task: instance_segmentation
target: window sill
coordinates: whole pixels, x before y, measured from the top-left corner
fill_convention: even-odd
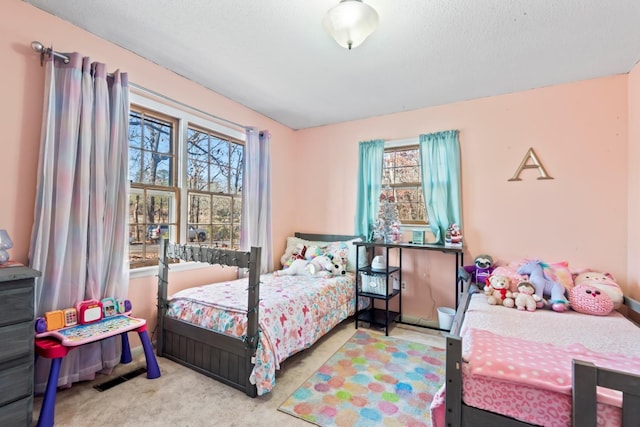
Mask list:
[[[171,272],[178,272],[196,270],[210,267],[210,264],[206,263],[194,262],[182,262],[178,263],[172,264],[169,267]],[[158,275],[158,266],[156,265],[154,266],[142,267],[129,270],[129,276],[130,280],[133,279],[143,278]]]

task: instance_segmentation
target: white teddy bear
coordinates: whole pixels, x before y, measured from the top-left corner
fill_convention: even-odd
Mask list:
[[[502,305],[511,308],[515,305],[512,294],[509,290],[510,278],[502,275],[492,275],[489,279],[489,283],[484,287],[484,291],[487,296],[487,303],[491,305]]]
[[[329,276],[334,266],[330,258],[324,255],[313,257],[313,260],[295,259],[288,268],[274,272],[274,276],[289,275],[297,275],[320,276]]]

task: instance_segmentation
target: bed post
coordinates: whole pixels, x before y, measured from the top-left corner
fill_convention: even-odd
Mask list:
[[[463,282],[462,287],[463,292],[454,318],[450,332],[446,337],[446,370],[445,379],[446,383],[445,404],[445,425],[452,427],[462,426],[462,339],[460,335],[463,319],[471,298],[471,294],[474,290],[473,285],[467,284],[466,291]]]
[[[158,356],[163,356],[164,346],[163,340],[164,336],[164,320],[167,304],[168,271],[167,251],[169,242],[168,239],[161,239],[160,242],[158,266],[157,315],[157,324],[156,329],[158,332],[156,340],[156,351]]]
[[[249,265],[248,298],[247,341],[246,348],[248,373],[252,372],[255,361],[255,356],[259,339],[259,289],[261,269],[261,247],[251,247]],[[251,397],[255,397],[257,393],[255,385],[251,384],[247,374],[246,394]]]

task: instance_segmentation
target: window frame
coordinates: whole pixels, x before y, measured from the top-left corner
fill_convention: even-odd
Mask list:
[[[246,146],[246,136],[245,132],[226,126],[205,115],[184,105],[176,105],[167,99],[158,100],[158,95],[130,92],[129,97],[130,106],[145,110],[153,115],[164,116],[170,119],[176,119],[177,125],[174,131],[176,136],[175,147],[176,163],[174,167],[175,172],[174,180],[176,191],[176,216],[177,238],[180,244],[185,244],[188,240],[188,196],[189,192],[187,180],[187,145],[188,129],[190,125],[199,128],[204,129],[221,137]],[[151,276],[156,273],[157,265],[152,265],[129,268],[131,278]],[[180,263],[177,270],[204,268],[207,266],[200,263]],[[155,190],[164,191],[165,187],[148,185]],[[132,185],[130,182],[127,187],[127,198],[131,193]],[[127,263],[129,263],[129,251],[127,251]],[[243,180],[247,177],[243,176]]]
[[[419,154],[419,137],[412,137],[412,138],[392,140],[385,141],[384,148],[385,153],[393,151],[400,151],[410,149],[417,149]],[[416,229],[417,230],[421,229],[428,230],[430,229],[428,214],[426,211],[426,204],[425,207],[425,221],[401,221],[400,228],[404,230]],[[394,191],[394,196],[396,195],[395,188],[410,187],[415,187],[416,183],[407,183],[408,185],[389,184]],[[384,173],[385,171],[385,167],[383,163],[382,189],[386,186]],[[422,185],[423,187],[422,176],[420,173],[420,182],[418,184],[423,195]],[[420,165],[421,166],[421,160],[419,157]],[[424,200],[423,203],[427,203]]]

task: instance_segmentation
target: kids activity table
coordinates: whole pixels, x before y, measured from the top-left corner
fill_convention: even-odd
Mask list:
[[[121,335],[122,345],[121,363],[130,363],[132,359],[127,333],[131,331],[137,331],[142,343],[146,361],[147,373],[147,379],[157,378],[161,375],[146,328],[146,320],[138,318],[125,314],[121,314],[104,318],[97,322],[83,325],[77,325],[57,330],[36,334],[35,343],[35,351],[37,356],[52,359],[49,375],[37,427],[51,427],[54,423],[56,390],[62,359],[72,350],[82,345],[99,341],[117,335]]]

